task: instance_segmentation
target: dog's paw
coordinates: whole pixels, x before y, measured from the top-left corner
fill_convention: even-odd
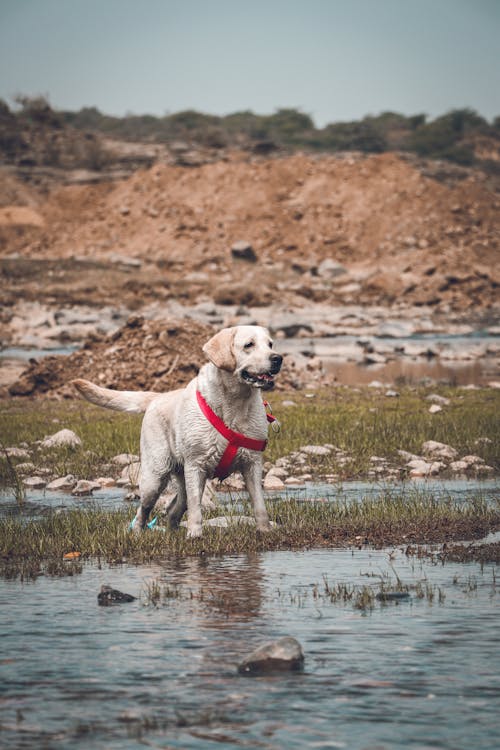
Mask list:
[[[193,526],[192,528],[188,528],[187,534],[187,538],[200,538],[202,535],[202,529],[201,525],[196,525],[198,526]]]

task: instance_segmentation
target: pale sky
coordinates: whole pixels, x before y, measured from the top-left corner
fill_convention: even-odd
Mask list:
[[[108,114],[163,114],[189,109],[220,115],[247,109],[267,115],[281,107],[296,107],[311,115],[318,127],[334,121],[355,119],[388,110],[406,114],[425,113],[433,118],[453,108],[471,107],[489,119],[500,114],[500,0],[0,0],[0,97],[10,102],[13,94],[46,95],[54,108],[74,110],[93,105]]]

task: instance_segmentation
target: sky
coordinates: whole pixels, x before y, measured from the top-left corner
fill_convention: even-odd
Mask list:
[[[219,115],[245,110],[267,115],[282,107],[295,107],[310,115],[318,128],[335,121],[346,121],[391,110],[407,115],[424,113],[433,118],[455,108],[471,107],[490,120],[500,114],[500,0],[0,0],[0,96],[11,105],[13,95],[46,95],[54,108],[72,110],[94,105],[103,112],[120,116],[129,113],[162,115],[188,109]]]

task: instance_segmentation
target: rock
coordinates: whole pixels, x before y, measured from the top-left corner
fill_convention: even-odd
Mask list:
[[[438,394],[432,394],[426,395],[426,400],[440,405],[442,406],[451,404],[450,403],[450,399],[442,396]]]
[[[140,471],[141,465],[140,461],[136,461],[129,464],[124,467],[121,473],[121,478],[128,481],[132,486],[138,486],[140,479]]]
[[[441,462],[435,462],[429,463],[421,459],[416,459],[409,462],[407,465],[410,469],[410,477],[424,477],[436,475],[446,466]]]
[[[240,241],[233,244],[231,248],[231,253],[233,258],[240,260],[248,261],[253,263],[257,261],[257,256],[251,244],[245,241]]]
[[[263,486],[264,490],[269,491],[279,491],[283,489],[285,485],[283,481],[278,477],[269,473],[268,473],[264,479]]]
[[[423,443],[422,448],[422,453],[427,456],[442,458],[446,460],[453,460],[457,458],[458,452],[450,446],[437,441],[430,440]]]
[[[449,464],[449,467],[448,467],[451,472],[461,474],[466,472],[468,468],[469,465],[464,461],[460,460],[453,462]]]
[[[61,477],[47,484],[46,489],[49,490],[65,491],[69,491],[73,489],[77,483],[76,479],[73,475],[69,474],[64,477]]]
[[[297,671],[303,668],[304,660],[304,656],[302,648],[300,644],[295,638],[289,637],[284,637],[275,641],[267,643],[256,649],[247,656],[238,666],[238,672],[241,674],[253,675],[267,673],[277,671]]]
[[[100,489],[100,485],[95,482],[90,481],[86,480],[79,480],[73,488],[71,492],[71,495],[81,497],[91,495],[94,490]]]
[[[385,394],[386,397],[398,397],[400,396],[399,392],[398,392],[394,390],[387,390]]]
[[[442,407],[440,405],[436,404],[432,404],[429,408],[429,413],[434,414],[438,413],[442,411]]]
[[[110,460],[114,463],[120,466],[126,466],[132,463],[137,462],[140,460],[138,455],[133,454],[129,453],[123,453],[115,456]]]
[[[29,459],[30,455],[29,451],[23,448],[17,447],[7,447],[4,452],[11,458]]]
[[[16,465],[15,468],[17,473],[25,474],[29,474],[35,471],[36,469],[35,464],[31,462],[24,462]]]
[[[296,402],[292,400],[284,400],[283,402],[282,400],[281,406],[287,408],[296,406]]]
[[[99,606],[110,606],[122,602],[130,602],[136,600],[135,596],[128,594],[112,588],[106,585],[103,585],[97,597]]]
[[[34,476],[32,477],[28,477],[23,480],[23,485],[28,488],[33,489],[43,489],[46,485],[46,481],[42,478],[38,476]]]
[[[302,446],[299,450],[299,452],[310,456],[326,456],[331,454],[331,449],[323,445],[308,445]]]
[[[318,276],[331,279],[340,276],[347,274],[347,269],[341,264],[334,260],[330,258],[326,258],[319,264],[317,268],[317,272]]]
[[[267,477],[274,476],[284,481],[287,477],[289,472],[284,468],[279,466],[272,466],[267,473]]]
[[[101,488],[110,488],[116,486],[116,482],[114,478],[110,477],[99,477],[95,479],[95,483],[99,485],[100,485]]]
[[[466,466],[475,466],[479,464],[485,464],[484,459],[476,455],[467,455],[460,459],[468,465]]]
[[[302,486],[304,485],[304,481],[299,477],[289,476],[291,477],[287,477],[284,481],[285,486]]]
[[[66,447],[73,448],[81,447],[82,443],[80,439],[72,430],[67,429],[63,429],[52,435],[45,437],[39,446],[44,449],[49,449],[61,447]]]

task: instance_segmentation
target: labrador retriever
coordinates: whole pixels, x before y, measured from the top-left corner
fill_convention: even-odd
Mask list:
[[[117,391],[100,387],[86,380],[78,379],[72,382],[82,396],[93,403],[107,408],[134,413],[144,413],[140,442],[141,458],[140,504],[132,524],[133,531],[143,530],[158,498],[172,479],[177,486],[177,494],[168,511],[170,527],[177,528],[187,508],[188,537],[199,537],[202,532],[201,501],[206,481],[215,476],[222,478],[236,471],[241,471],[253,506],[257,528],[266,532],[270,527],[262,490],[262,451],[265,447],[269,421],[260,392],[271,390],[282,365],[282,357],[273,351],[273,343],[267,330],[259,326],[236,326],[224,329],[212,337],[202,348],[209,361],[185,388],[164,393],[125,391]]]

